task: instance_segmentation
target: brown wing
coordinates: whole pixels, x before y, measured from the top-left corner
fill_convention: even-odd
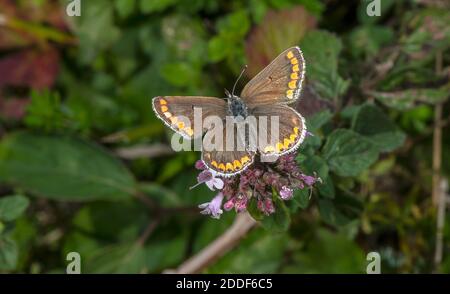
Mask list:
[[[231,120],[225,120],[225,127],[219,128],[217,130],[211,129],[205,135],[203,142],[202,160],[207,167],[222,176],[226,177],[235,175],[240,173],[249,167],[253,163],[255,152],[247,150],[248,145],[245,138],[245,134],[238,131],[237,125]],[[221,139],[214,138],[213,132]],[[210,138],[214,140],[211,140],[212,144],[208,141]]]
[[[213,97],[187,96],[159,96],[152,99],[152,107],[158,118],[159,118],[168,126],[173,130],[186,138],[191,139],[198,136],[201,136],[206,129],[199,130],[194,132],[194,110],[199,113],[201,112],[201,121],[202,123],[207,116],[217,116],[224,118],[227,112],[227,105],[225,101],[221,99]]]
[[[289,103],[294,102],[298,98],[300,94],[305,73],[305,63],[302,52],[299,47],[293,47],[284,51],[246,85],[240,95],[247,105],[251,106],[279,103]]]
[[[292,108],[286,105],[280,104],[275,105],[260,105],[250,109],[251,114],[257,118],[258,122],[258,138],[264,138],[263,135],[268,139],[258,141],[258,150],[263,155],[274,155],[278,156],[289,153],[296,150],[304,140],[306,133],[306,127],[304,118]],[[261,123],[261,117],[265,116],[267,117],[267,124],[265,125]],[[271,126],[278,122],[278,127],[273,127]],[[272,119],[276,117],[276,121]]]

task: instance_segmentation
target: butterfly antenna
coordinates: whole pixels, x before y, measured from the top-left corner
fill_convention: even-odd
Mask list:
[[[230,92],[226,89],[224,89],[225,93],[227,97],[224,99],[227,99],[231,97],[231,96]]]
[[[232,92],[232,96],[234,96],[234,94],[235,88],[238,82],[247,68],[247,65],[245,65],[237,79],[233,87]]]

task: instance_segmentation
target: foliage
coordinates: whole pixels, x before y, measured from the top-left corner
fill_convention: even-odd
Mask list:
[[[367,252],[378,251],[382,257],[382,273],[432,272],[436,230],[435,223],[436,212],[431,201],[433,105],[444,104],[442,173],[447,180],[450,174],[450,141],[448,137],[448,115],[450,44],[449,9],[433,7],[433,1],[383,1],[382,17],[370,17],[365,14],[366,1],[356,1],[351,5],[334,1],[273,0],[229,1],[197,0],[109,0],[82,1],[81,17],[64,16],[65,0],[21,1],[0,0],[0,52],[0,272],[48,273],[65,272],[67,252],[81,253],[83,273],[157,273],[176,266],[209,244],[230,226],[235,216],[234,212],[225,213],[219,222],[200,215],[197,206],[213,197],[207,188],[188,189],[196,182],[194,164],[200,154],[192,152],[173,153],[168,150],[171,132],[151,113],[150,98],[159,95],[188,95],[223,96],[223,89],[231,87],[244,64],[248,64],[247,81],[283,49],[296,44],[302,48],[306,61],[306,84],[297,110],[304,114],[310,134],[295,157],[303,173],[319,175],[321,182],[312,190],[297,190],[292,200],[284,202],[274,197],[275,213],[270,216],[259,215],[252,202],[247,210],[261,223],[238,246],[203,271],[210,273],[365,273]],[[447,215],[444,236],[444,259],[438,271],[450,273],[450,219]],[[142,146],[152,147],[150,156],[125,157],[122,151]]]

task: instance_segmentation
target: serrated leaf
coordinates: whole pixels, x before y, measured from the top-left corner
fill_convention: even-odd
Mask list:
[[[434,89],[429,88],[415,89],[410,89],[399,91],[387,92],[383,92],[373,91],[369,93],[382,103],[389,107],[394,108],[398,110],[405,110],[410,109],[421,103],[434,104],[442,102],[446,100],[449,96],[450,85],[445,86],[440,88]]]
[[[380,108],[372,104],[364,104],[359,110],[352,123],[352,129],[358,133],[370,139],[373,144],[377,147],[380,152],[389,152],[401,146],[405,139],[405,135]]]
[[[338,73],[338,61],[339,55],[342,49],[342,41],[335,35],[326,31],[320,31],[318,30],[307,33],[301,43],[308,72],[306,73],[314,88],[321,97],[331,100],[335,100],[340,96],[346,92],[350,81],[344,80]]]
[[[0,198],[0,221],[11,221],[17,218],[25,211],[29,204],[29,199],[21,195],[14,195]]]
[[[378,156],[377,148],[374,147],[370,140],[353,131],[345,129],[336,129],[328,137],[322,151],[324,157],[328,163],[330,169],[340,176],[356,176],[377,160]]]
[[[330,110],[325,110],[316,113],[308,118],[307,117],[306,124],[308,131],[312,132],[313,133],[324,125],[330,121],[333,116],[333,115]]]
[[[325,222],[331,225],[336,226],[342,226],[347,224],[351,221],[359,217],[362,211],[363,207],[361,200],[354,196],[351,196],[347,193],[342,191],[338,191],[334,199],[319,199],[319,211],[322,218]]]
[[[314,233],[314,239],[310,241],[308,248],[305,250],[295,252],[292,257],[293,261],[291,266],[283,269],[282,273],[310,273],[323,274],[336,273],[340,274],[345,273],[363,273],[367,264],[363,250],[357,244],[342,233],[333,232],[321,228]],[[333,262],[328,262],[333,259]]]
[[[20,132],[5,137],[0,143],[0,182],[17,185],[39,196],[62,200],[69,200],[86,201],[98,199],[116,200],[128,198],[134,192],[135,186],[134,178],[122,164],[104,150],[93,144],[74,138],[63,136],[37,135],[24,132]]]

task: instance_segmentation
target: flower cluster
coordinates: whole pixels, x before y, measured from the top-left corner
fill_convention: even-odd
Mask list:
[[[267,216],[275,212],[275,207],[271,197],[275,191],[282,200],[288,200],[292,199],[295,189],[311,188],[315,184],[318,179],[315,175],[313,176],[303,174],[299,168],[295,160],[295,154],[289,154],[281,157],[274,163],[263,163],[255,161],[253,165],[239,175],[229,178],[221,178],[216,175],[214,171],[208,170],[201,160],[196,163],[196,168],[202,170],[198,177],[198,184],[204,183],[212,190],[219,189],[219,193],[209,202],[200,205],[203,214],[211,215],[214,218],[219,218],[223,212],[222,208],[227,211],[234,208],[236,212],[241,212],[246,210],[250,201],[257,201],[257,208]]]

